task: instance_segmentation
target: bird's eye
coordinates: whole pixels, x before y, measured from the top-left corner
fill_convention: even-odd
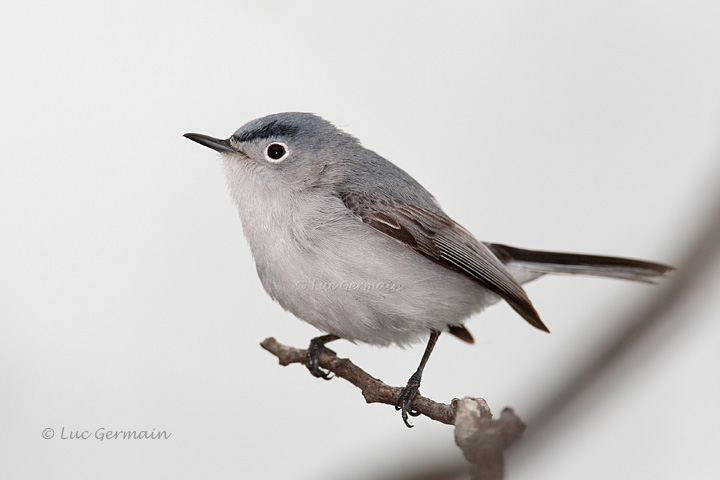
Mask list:
[[[273,162],[278,162],[285,158],[288,154],[288,149],[284,144],[275,142],[268,145],[265,152],[267,159]]]

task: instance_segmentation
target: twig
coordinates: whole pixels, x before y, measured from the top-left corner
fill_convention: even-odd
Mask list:
[[[333,373],[338,377],[348,381],[360,389],[367,403],[379,403],[394,405],[396,400],[402,389],[398,387],[392,387],[373,377],[346,358],[339,358],[326,348],[319,357],[319,365]],[[445,424],[454,425],[456,412],[455,407],[452,403],[450,405],[439,403],[418,394],[413,402],[413,407],[422,414],[432,419]],[[275,338],[271,337],[261,342],[261,346],[268,351],[277,356],[281,365],[286,366],[292,363],[304,364],[305,360],[306,350],[286,346],[277,342]]]
[[[423,415],[442,423],[455,426],[455,440],[466,458],[472,465],[470,471],[473,479],[482,480],[502,480],[504,466],[503,453],[506,448],[521,435],[525,428],[524,424],[511,409],[506,408],[499,419],[493,420],[491,412],[484,399],[478,398],[453,399],[450,404],[439,403],[418,394],[413,402],[413,408]],[[334,352],[326,348],[319,355],[319,365],[337,376],[346,380],[360,389],[367,403],[382,403],[394,406],[402,388],[389,386],[380,380],[373,377],[347,359],[337,357]],[[281,344],[271,337],[260,343],[262,347],[276,356],[282,366],[286,366],[293,363],[304,364],[307,350],[294,348]]]

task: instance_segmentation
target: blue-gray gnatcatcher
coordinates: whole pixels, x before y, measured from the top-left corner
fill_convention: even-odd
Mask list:
[[[468,318],[489,305],[504,299],[519,315],[539,330],[548,331],[521,285],[548,273],[583,274],[648,282],[667,273],[671,267],[651,262],[612,257],[527,250],[479,241],[444,213],[432,195],[406,172],[360,144],[358,140],[316,115],[304,113],[281,113],[250,121],[225,140],[189,132],[185,137],[221,153],[230,190],[239,210],[240,217],[264,290],[284,308],[327,334],[311,340],[305,364],[315,377],[329,378],[329,374],[318,367],[318,356],[327,342],[340,338],[373,344],[408,344],[430,334],[429,341],[417,371],[411,377],[395,404],[407,426],[423,371],[440,332],[448,332],[471,344],[474,340],[464,324]]]

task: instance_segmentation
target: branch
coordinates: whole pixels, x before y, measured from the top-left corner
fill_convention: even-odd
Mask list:
[[[338,377],[346,380],[360,389],[367,403],[382,403],[394,406],[396,400],[402,389],[398,387],[392,387],[373,377],[347,359],[338,357],[326,347],[319,357],[319,365],[332,372]],[[435,402],[418,394],[413,402],[413,407],[422,414],[432,419],[448,425],[454,425],[456,411],[454,406]],[[307,350],[294,348],[280,344],[275,338],[271,337],[261,343],[262,347],[277,356],[281,365],[286,366],[292,363],[304,364]]]
[[[467,460],[474,465],[470,468],[473,479],[498,480],[503,478],[503,451],[523,433],[525,426],[510,408],[506,408],[499,419],[493,421],[491,412],[485,400],[478,398],[453,399],[450,404],[439,403],[418,394],[413,401],[413,408],[423,415],[442,423],[455,426],[455,440]],[[359,388],[367,403],[381,403],[394,406],[402,388],[389,386],[380,380],[373,377],[346,358],[340,358],[333,352],[325,347],[319,357],[319,366],[331,372]],[[277,357],[281,365],[286,366],[293,363],[305,364],[306,350],[290,347],[279,343],[272,336],[260,343],[262,347]]]

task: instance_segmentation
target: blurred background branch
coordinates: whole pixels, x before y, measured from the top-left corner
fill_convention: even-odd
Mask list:
[[[631,362],[624,362],[631,352],[645,340],[664,328],[666,339],[676,329],[682,327],[687,328],[690,319],[673,315],[674,311],[687,299],[718,266],[720,262],[720,189],[715,189],[715,198],[708,209],[702,229],[691,243],[676,272],[649,301],[637,308],[610,339],[598,347],[595,354],[577,368],[554,393],[548,396],[528,422],[529,427],[521,442],[516,442],[511,461],[521,462],[538,455],[539,451],[535,447],[541,442],[547,444],[549,431],[563,421],[581,396],[599,384],[622,363],[626,374]],[[416,465],[402,480],[454,479],[467,477],[467,466],[459,463],[447,463],[442,470],[432,466],[436,459],[421,465]],[[657,342],[652,346],[659,350],[667,345],[663,342]],[[390,477],[376,476],[377,480],[390,480]],[[428,471],[432,471],[432,476],[428,476]]]

